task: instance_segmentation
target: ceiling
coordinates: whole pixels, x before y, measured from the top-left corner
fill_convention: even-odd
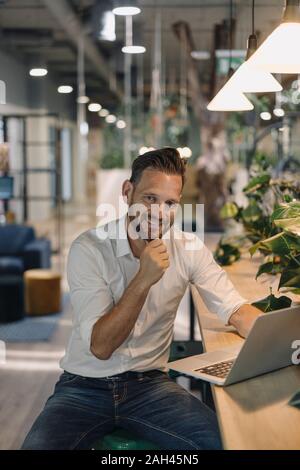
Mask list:
[[[59,21],[48,8],[45,0],[0,0],[0,20],[1,48],[13,54],[23,61],[28,60],[32,54],[39,53],[46,59],[49,71],[64,82],[76,85],[76,66],[77,60],[76,41],[72,40],[65,27],[64,21]],[[143,57],[144,80],[146,93],[149,94],[153,64],[155,21],[156,13],[160,11],[162,30],[162,63],[167,83],[172,81],[179,82],[180,64],[179,42],[172,29],[172,24],[182,21],[188,23],[195,49],[212,51],[215,25],[229,19],[230,11],[230,0],[139,0],[142,13],[134,18],[134,27],[139,24],[142,30],[142,41],[147,50]],[[112,85],[116,76],[119,89],[118,99],[122,98],[123,82],[123,54],[119,52],[124,39],[124,17],[116,17],[116,25],[117,43],[105,43],[94,40],[91,34],[91,12],[95,0],[63,0],[76,16],[96,51],[100,66],[96,67],[90,56],[86,59],[86,70],[87,92],[92,98],[99,100],[104,106],[111,106],[117,102],[115,89]],[[255,29],[260,31],[262,40],[280,20],[284,0],[256,0]],[[235,0],[233,4],[233,12],[236,19],[235,48],[245,49],[246,41],[251,29],[251,0]],[[201,61],[196,63],[200,80],[207,81],[209,77],[210,66],[209,61]],[[133,63],[140,59],[133,57]]]

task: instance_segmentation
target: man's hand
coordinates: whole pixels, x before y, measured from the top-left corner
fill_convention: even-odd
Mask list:
[[[250,304],[244,304],[235,312],[231,316],[228,323],[236,328],[240,336],[246,338],[248,335],[256,319],[262,312],[258,309]]]
[[[151,286],[157,282],[163,275],[166,270],[169,266],[169,258],[166,247],[161,239],[155,239],[148,243],[142,253],[140,257],[140,267],[139,276],[146,284]]]

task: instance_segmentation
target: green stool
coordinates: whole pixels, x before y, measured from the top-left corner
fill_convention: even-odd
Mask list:
[[[140,438],[136,435],[126,430],[121,429],[117,429],[111,433],[106,435],[101,441],[96,443],[93,447],[96,450],[155,450],[159,450],[159,448],[150,442]]]

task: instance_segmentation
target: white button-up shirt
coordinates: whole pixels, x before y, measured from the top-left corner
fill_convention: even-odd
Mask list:
[[[170,259],[170,265],[160,280],[151,287],[133,329],[127,339],[116,349],[108,360],[100,360],[93,355],[90,350],[91,333],[94,325],[99,318],[111,309],[120,299],[124,291],[139,269],[139,260],[132,253],[126,233],[126,216],[119,219],[116,224],[110,223],[105,226],[105,231],[116,234],[116,226],[123,236],[115,237],[109,236],[105,239],[99,238],[97,229],[90,230],[80,235],[73,243],[69,253],[67,271],[72,306],[74,311],[73,327],[65,355],[61,361],[61,367],[71,373],[89,377],[105,377],[132,370],[143,371],[154,369],[167,370],[170,345],[172,341],[174,322],[179,304],[189,284],[194,284],[209,310],[217,314],[226,324],[231,314],[247,301],[236,290],[225,272],[214,260],[211,252],[203,243],[195,249],[186,249],[186,241],[194,237],[200,242],[196,235],[187,234],[172,227],[171,233],[176,232],[180,237],[166,236],[170,231],[163,236]]]

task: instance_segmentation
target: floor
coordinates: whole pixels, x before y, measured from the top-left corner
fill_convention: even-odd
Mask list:
[[[52,393],[53,387],[61,371],[58,364],[64,353],[64,349],[71,329],[71,319],[72,313],[70,303],[67,303],[64,314],[50,342],[30,343],[8,343],[6,352],[7,358],[6,364],[0,366],[0,450],[18,449],[23,441],[34,420],[39,413],[48,397]],[[76,208],[70,208],[66,218],[64,233],[64,246],[62,259],[54,258],[54,268],[62,269],[63,279],[63,289],[68,290],[63,268],[71,241],[80,233],[93,225],[93,217],[86,209],[79,214]],[[186,293],[180,306],[175,325],[175,339],[187,339],[189,330],[189,299]],[[181,384],[188,389],[188,380],[182,379]],[[196,339],[200,338],[199,330],[197,325],[196,332]]]

